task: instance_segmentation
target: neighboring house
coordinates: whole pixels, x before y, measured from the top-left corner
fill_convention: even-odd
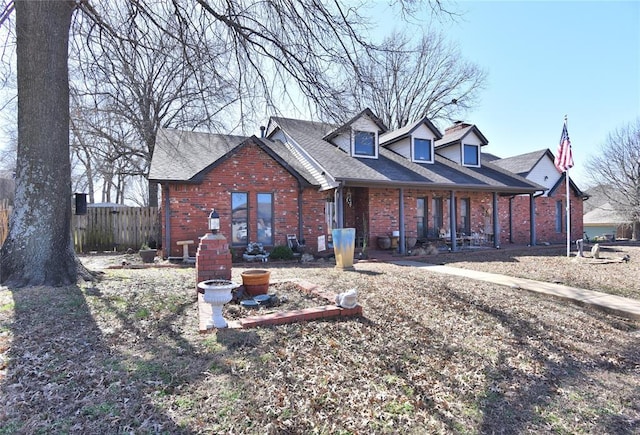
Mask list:
[[[607,202],[596,207],[590,211],[584,214],[583,218],[584,232],[591,241],[597,238],[603,238],[607,240],[611,240],[617,238],[630,238],[632,226],[630,222],[621,215]]]
[[[537,242],[560,243],[566,242],[566,194],[565,173],[560,173],[554,165],[554,156],[549,149],[545,149],[502,159],[492,156],[490,158],[493,164],[523,177],[532,182],[544,187],[544,191],[536,195],[535,202],[535,237]],[[512,211],[506,215],[511,218],[502,217],[501,224],[503,234],[510,242],[518,244],[527,243],[530,234],[522,229],[531,221],[529,204],[530,198],[521,196],[502,199],[507,203],[505,207]],[[571,240],[576,240],[583,237],[583,203],[588,197],[575,184],[569,177],[571,218]]]
[[[632,238],[632,223],[630,219],[625,217],[623,213],[616,211],[605,191],[615,187],[608,185],[601,185],[590,188],[586,192],[589,196],[589,200],[585,205],[583,218],[584,230],[587,236],[591,239],[597,238],[602,236],[606,239],[617,238]]]
[[[305,241],[308,249],[315,250],[330,238],[332,228],[354,227],[360,244],[365,238],[374,247],[377,237],[399,233],[399,250],[406,251],[405,238],[432,239],[453,234],[457,236],[450,239],[452,249],[457,249],[459,242],[481,239],[497,247],[509,241],[509,230],[518,242],[536,244],[537,221],[537,215],[529,212],[530,206],[541,199],[535,197],[562,186],[563,179],[554,167],[557,188],[550,188],[512,172],[483,157],[487,140],[476,126],[457,122],[443,134],[426,118],[395,131],[390,130],[368,108],[341,126],[279,117],[271,118],[261,137],[241,137],[164,129],[159,132],[148,178],[162,185],[162,237],[165,256],[181,256],[182,252],[177,240],[196,240],[207,231],[207,216],[214,207],[221,217],[221,232],[239,251],[249,242],[260,242],[267,246],[285,245],[289,233]],[[523,195],[525,200],[516,208],[508,206]],[[582,235],[582,226],[576,225],[571,233]],[[523,213],[533,219],[521,219]]]

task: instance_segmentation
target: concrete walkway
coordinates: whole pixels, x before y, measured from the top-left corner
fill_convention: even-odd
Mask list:
[[[470,270],[448,266],[428,264],[415,261],[403,260],[389,262],[397,265],[421,268],[426,271],[463,277],[506,286],[517,289],[522,289],[534,292],[557,297],[577,303],[594,307],[624,317],[640,320],[640,301],[633,299],[612,295],[606,293],[578,288],[564,285],[544,282],[523,278],[518,278],[497,274]]]

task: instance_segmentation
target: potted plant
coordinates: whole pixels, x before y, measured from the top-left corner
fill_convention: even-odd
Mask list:
[[[139,254],[142,259],[143,263],[153,263],[155,258],[157,254],[157,249],[151,249],[147,243],[144,243],[141,247],[139,251]]]

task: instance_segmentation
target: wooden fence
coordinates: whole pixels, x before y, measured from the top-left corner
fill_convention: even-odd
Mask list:
[[[130,248],[137,251],[144,244],[160,243],[160,217],[158,208],[142,207],[144,208],[133,207],[111,208],[87,207],[87,215],[73,215],[71,225],[72,238],[76,252],[81,253],[93,251],[125,251]],[[0,247],[8,234],[8,221],[12,210],[8,207],[4,207],[0,202]]]
[[[74,215],[72,221],[72,236],[76,252],[105,251],[125,251],[130,248],[138,251],[143,244],[154,244],[160,242],[160,224],[158,208],[144,207],[108,208],[88,207],[86,215]]]
[[[9,219],[12,211],[12,207],[8,205],[8,200],[4,199],[5,200],[0,200],[0,245],[1,247],[4,241],[8,235]]]

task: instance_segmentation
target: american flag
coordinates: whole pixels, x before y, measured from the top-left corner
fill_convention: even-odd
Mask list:
[[[565,122],[557,152],[554,163],[557,169],[561,172],[565,172],[574,165],[573,159],[572,155],[571,144],[567,130],[566,121]]]

